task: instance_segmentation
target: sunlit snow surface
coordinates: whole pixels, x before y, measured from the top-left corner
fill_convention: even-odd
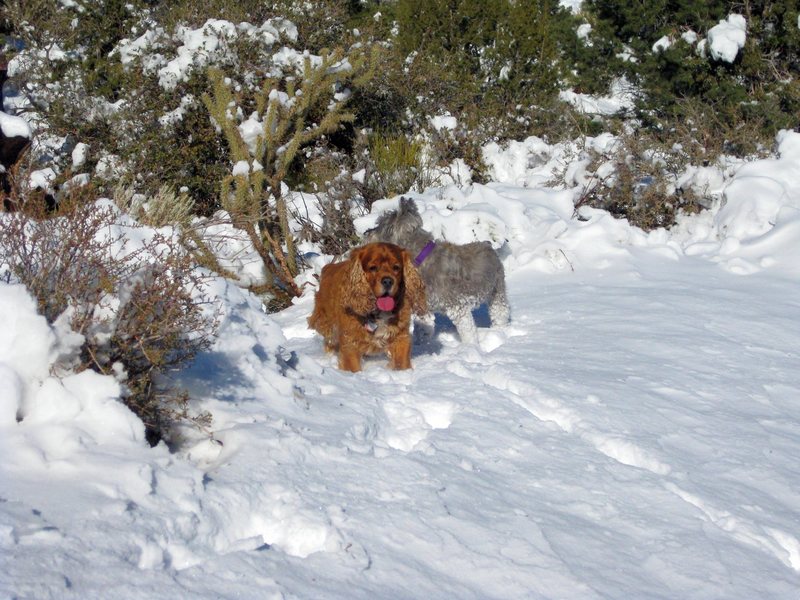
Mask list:
[[[382,358],[369,360],[360,374],[341,373],[305,322],[314,302],[312,288],[287,311],[267,317],[257,300],[219,279],[210,290],[222,303],[224,314],[218,342],[177,379],[214,418],[213,438],[194,433],[177,453],[145,444],[142,425],[118,402],[119,384],[93,373],[52,376],[50,366],[63,349],[62,334],[48,327],[21,286],[0,283],[0,590],[4,596],[26,598],[796,598],[800,583],[800,374],[798,370],[800,295],[800,134],[783,133],[774,159],[693,175],[696,185],[713,185],[719,201],[711,210],[683,220],[672,232],[645,233],[598,210],[571,214],[582,173],[580,163],[571,170],[573,187],[546,188],[548,166],[567,157],[536,139],[487,150],[494,184],[441,188],[415,195],[427,228],[453,241],[490,240],[505,260],[512,315],[509,325],[490,329],[485,311],[478,311],[479,341],[465,346],[447,321],[437,319],[437,338],[414,347],[413,371],[388,371]],[[396,206],[396,199],[376,204],[376,213]],[[331,257],[308,256],[315,270]],[[361,231],[375,221],[373,214],[356,222]]]

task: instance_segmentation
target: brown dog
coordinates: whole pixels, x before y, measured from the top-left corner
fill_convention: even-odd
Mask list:
[[[411,367],[411,336],[409,331],[412,312],[422,315],[427,312],[423,283],[406,250],[389,243],[372,243],[351,251],[349,258],[341,262],[326,265],[322,270],[313,312],[308,321],[309,326],[323,336],[326,350],[338,352],[339,369],[355,372],[361,370],[362,356],[387,352],[393,369],[407,369]]]

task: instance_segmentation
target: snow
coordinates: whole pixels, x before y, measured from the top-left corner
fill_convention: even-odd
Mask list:
[[[622,112],[626,112],[633,108],[636,92],[632,85],[622,77],[612,82],[609,96],[600,97],[582,93],[577,93],[571,90],[564,90],[559,93],[559,99],[572,105],[581,112],[591,114],[606,115],[610,116]]]
[[[264,123],[259,119],[259,115],[254,111],[249,117],[241,122],[238,127],[244,141],[252,155],[256,155],[258,145],[264,135]]]
[[[118,157],[112,155],[108,155],[100,158],[97,162],[95,169],[96,174],[101,178],[110,179],[118,177],[121,173],[123,168]]]
[[[0,111],[0,129],[4,137],[20,137],[30,139],[31,137],[31,130],[29,125],[23,118],[8,114],[4,112]]]
[[[182,121],[186,112],[196,103],[196,98],[191,94],[186,94],[181,99],[178,107],[171,111],[167,112],[158,119],[160,124],[165,127],[171,127]]]
[[[31,172],[29,178],[29,184],[32,189],[37,189],[50,190],[50,184],[56,179],[56,174],[52,167],[45,167],[47,168],[36,170]]]
[[[731,63],[734,61],[739,52],[745,45],[747,24],[744,16],[737,14],[731,14],[708,31],[708,40],[710,52],[713,59]]]
[[[233,166],[232,173],[233,176],[241,175],[246,176],[250,173],[250,165],[248,161],[244,160],[240,160]]]
[[[284,46],[274,53],[271,60],[275,66],[284,71],[302,73],[304,68],[305,61],[309,60],[311,67],[314,68],[321,66],[323,60],[321,56],[311,54],[307,52],[299,52],[295,49]]]
[[[447,130],[455,130],[458,124],[457,120],[454,116],[448,114],[444,115],[439,115],[428,118],[431,125],[436,131]]]
[[[152,48],[158,47],[165,33],[163,28],[157,27],[156,28],[148,29],[141,36],[134,40],[125,39],[120,42],[115,50],[119,57],[120,61],[123,65],[129,65]]]
[[[283,40],[294,42],[298,36],[297,28],[292,22],[281,18],[271,18],[258,27],[248,23],[235,24],[224,19],[208,19],[201,27],[194,29],[180,24],[172,34],[159,27],[151,28],[134,40],[122,39],[113,50],[124,66],[130,67],[139,60],[144,73],[158,73],[159,83],[165,90],[172,90],[181,82],[187,81],[194,71],[221,62],[230,57],[230,45],[242,36],[250,43],[258,43],[265,52]],[[287,55],[302,67],[302,59],[297,51],[284,48],[278,51],[282,60],[288,60]],[[161,52],[169,53],[170,58]],[[174,51],[167,48],[174,47]]]
[[[499,251],[506,269],[512,315],[509,325],[491,328],[481,310],[478,341],[463,345],[451,324],[437,318],[437,337],[415,346],[412,371],[390,372],[382,359],[369,360],[360,374],[342,373],[305,322],[313,307],[313,277],[330,258],[309,250],[306,294],[281,313],[266,315],[259,299],[224,279],[212,279],[209,290],[223,310],[216,343],[174,378],[214,420],[208,433],[188,429],[179,448],[147,447],[142,423],[120,402],[122,386],[113,376],[65,371],[59,361],[76,334],[46,324],[25,288],[2,277],[0,297],[0,594],[20,598],[732,598],[795,598],[800,587],[800,441],[797,313],[800,267],[800,132],[780,133],[774,158],[687,170],[683,183],[704,188],[715,199],[709,211],[683,216],[676,228],[646,233],[595,208],[573,215],[574,201],[590,177],[585,151],[610,152],[617,139],[609,133],[574,144],[549,145],[538,137],[483,149],[492,183],[437,187],[414,195],[426,226],[438,237],[459,243],[486,239]],[[221,214],[197,227],[244,282],[259,280],[263,267]],[[355,221],[360,232],[398,203],[395,197],[375,203],[373,212]]]
[[[663,36],[653,44],[652,48],[652,52],[655,53],[666,51],[673,43],[673,40],[668,36]]]
[[[203,26],[197,29],[191,29],[187,27],[178,27],[177,36],[182,43],[177,50],[177,56],[170,61],[158,71],[160,85],[168,90],[174,89],[178,82],[187,80],[189,75],[194,69],[206,66],[215,54],[224,52],[226,42],[236,37],[236,27],[231,22],[215,19],[209,19]]]
[[[89,152],[89,148],[88,144],[82,142],[78,142],[75,146],[71,154],[72,162],[72,168],[77,169],[83,166],[86,162]]]
[[[580,13],[583,2],[583,0],[559,0],[559,6],[563,7],[569,10],[574,14]]]
[[[252,247],[246,234],[242,230],[234,228],[231,224],[231,217],[225,211],[220,211],[207,221],[198,219],[194,226],[201,230],[206,244],[214,253],[223,268],[236,274],[242,286],[265,284],[267,276],[266,269],[258,254]],[[253,171],[258,170],[254,164]]]
[[[690,29],[685,31],[681,34],[681,38],[689,45],[693,45],[697,43],[699,37],[697,33]]]

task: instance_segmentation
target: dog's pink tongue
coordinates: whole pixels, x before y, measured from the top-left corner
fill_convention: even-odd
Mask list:
[[[395,305],[394,299],[390,296],[384,296],[377,299],[377,306],[380,311],[389,312],[393,310]]]

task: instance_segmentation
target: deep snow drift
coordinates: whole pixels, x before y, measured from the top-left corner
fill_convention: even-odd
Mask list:
[[[581,180],[580,163],[570,171],[574,188],[545,187],[562,154],[535,138],[486,152],[497,181],[487,186],[443,187],[416,196],[427,227],[452,241],[492,240],[506,267],[513,320],[503,328],[480,327],[478,344],[461,345],[450,324],[440,319],[435,341],[415,347],[413,371],[392,372],[377,358],[359,374],[341,373],[304,322],[313,304],[313,289],[282,314],[265,315],[256,299],[219,279],[213,289],[225,312],[219,340],[178,378],[202,407],[214,413],[213,438],[194,433],[179,453],[146,446],[141,425],[119,402],[119,383],[91,372],[55,377],[49,370],[61,350],[61,336],[35,314],[34,303],[19,285],[0,284],[0,589],[5,597],[28,598],[796,598],[800,583],[800,375],[798,371],[800,288],[800,133],[782,133],[775,159],[687,172],[685,184],[701,186],[718,200],[712,209],[684,220],[674,230],[645,233],[598,210],[584,210],[574,219],[572,202]],[[374,223],[375,213],[356,223],[362,231]],[[317,271],[329,257],[308,256]],[[393,207],[396,199],[378,203],[377,211]]]

